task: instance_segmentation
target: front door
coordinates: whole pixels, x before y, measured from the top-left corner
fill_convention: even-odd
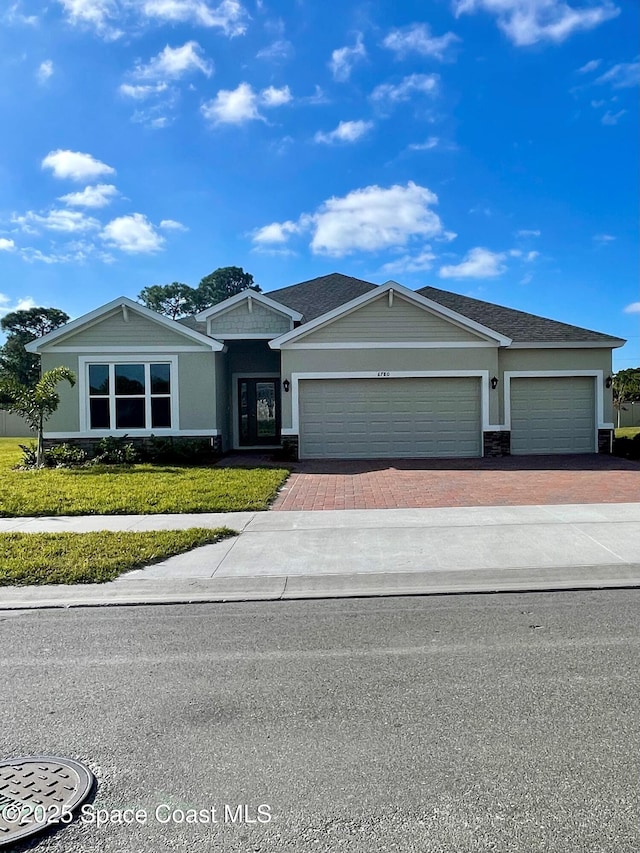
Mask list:
[[[238,382],[239,428],[239,445],[247,447],[265,445],[280,445],[280,378],[240,378]]]

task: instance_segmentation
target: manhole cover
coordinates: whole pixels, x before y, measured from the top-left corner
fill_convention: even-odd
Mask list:
[[[50,826],[69,823],[74,809],[86,799],[93,785],[94,777],[88,769],[76,761],[49,756],[28,756],[0,762],[0,847],[10,844],[39,832]]]

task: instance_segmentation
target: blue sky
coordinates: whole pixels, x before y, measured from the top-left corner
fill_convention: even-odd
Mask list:
[[[615,354],[615,369],[640,365],[638,265],[638,3],[634,0],[432,0],[428,2],[312,2],[308,0],[92,0],[9,0],[0,8],[0,313],[33,304],[57,306],[76,317],[119,295],[135,297],[144,286],[178,280],[193,285],[218,266],[242,265],[266,291],[336,270],[380,283],[392,278],[414,289],[429,284],[627,338],[630,342]]]

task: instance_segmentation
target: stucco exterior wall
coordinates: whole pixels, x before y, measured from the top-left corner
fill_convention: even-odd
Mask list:
[[[46,422],[44,430],[45,435],[50,432],[74,433],[79,431],[79,383],[81,379],[78,373],[78,355],[70,353],[44,353],[41,357],[41,369],[43,373],[57,366],[64,366],[69,368],[74,374],[76,378],[76,384],[72,389],[67,381],[60,383],[57,388],[60,398],[60,404],[58,408]]]
[[[344,373],[366,371],[469,371],[488,370],[490,377],[498,372],[498,349],[494,347],[477,348],[367,349],[293,350],[282,349],[282,379],[290,379],[293,373],[311,372],[324,373]],[[292,428],[291,393],[282,393],[282,428]],[[499,412],[498,396],[495,392],[490,392],[489,421],[496,424]]]
[[[211,351],[200,353],[178,353],[178,381],[180,430],[198,430],[209,431],[216,428],[216,391],[215,358],[216,353]]]
[[[178,393],[179,429],[177,423],[172,429],[172,433],[181,430],[202,430],[205,434],[216,428],[216,402],[215,353],[211,351],[200,353],[178,353]],[[79,372],[79,356],[75,354],[50,352],[42,355],[42,370],[46,371],[56,366],[63,365],[69,367],[77,377],[76,385],[72,388],[65,382],[58,386],[61,402],[59,408],[46,423],[45,433],[62,433],[72,435],[80,431],[79,396],[80,382],[86,382],[86,377]],[[162,361],[163,356],[172,355],[169,348],[167,353],[149,354],[127,354],[126,359],[134,363],[140,361]],[[119,359],[124,360],[123,355],[119,353]]]
[[[604,380],[612,374],[612,353],[611,349],[589,348],[582,349],[566,348],[557,348],[515,349],[505,348],[500,351],[499,366],[501,417],[503,416],[504,406],[502,395],[504,386],[503,375],[505,371],[537,371],[602,370]],[[603,414],[604,422],[613,422],[612,389],[603,388]]]

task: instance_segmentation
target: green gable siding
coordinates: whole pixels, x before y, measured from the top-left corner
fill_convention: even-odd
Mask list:
[[[455,342],[481,342],[483,338],[440,317],[427,310],[412,304],[395,293],[391,307],[385,293],[383,296],[368,304],[300,339],[299,343],[370,342],[410,342],[414,341]]]
[[[114,314],[110,315],[90,326],[68,336],[62,336],[51,346],[98,346],[102,347],[117,346],[181,346],[190,345],[197,346],[198,342],[190,339],[176,331],[130,310],[128,312],[128,321],[124,320],[122,309],[118,309]]]

